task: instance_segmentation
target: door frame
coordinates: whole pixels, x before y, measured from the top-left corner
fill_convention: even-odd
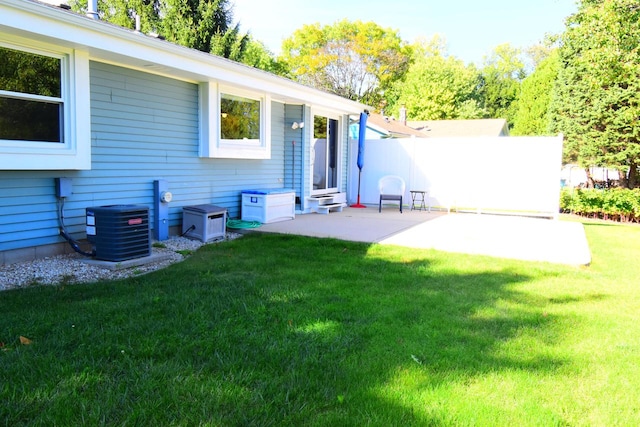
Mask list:
[[[344,178],[342,175],[342,150],[344,145],[343,128],[343,116],[337,113],[318,108],[311,108],[311,120],[309,134],[309,177],[309,191],[312,196],[316,195],[336,193],[340,192],[341,185]],[[336,145],[335,149],[336,163],[335,167],[336,171],[336,185],[329,188],[319,189],[314,189],[313,184],[314,164],[311,160],[315,157],[314,146],[314,130],[315,116],[325,117],[328,119],[336,120]],[[326,153],[330,149],[328,143]]]

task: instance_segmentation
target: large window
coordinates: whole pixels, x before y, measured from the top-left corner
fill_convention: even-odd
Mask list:
[[[201,134],[200,157],[215,158],[264,159],[271,159],[270,125],[270,99],[268,95],[209,82],[200,85],[200,107],[201,113],[200,122]]]
[[[20,38],[0,33],[0,170],[66,170],[91,169],[90,107],[89,102],[90,90],[88,53]]]
[[[37,141],[55,143],[64,143],[63,125],[62,121],[64,108],[62,96],[62,72],[61,59],[12,49],[0,46],[0,140]]]

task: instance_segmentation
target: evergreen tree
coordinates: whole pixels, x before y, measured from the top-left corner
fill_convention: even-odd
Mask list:
[[[555,51],[541,61],[533,72],[522,81],[521,90],[517,102],[513,122],[512,135],[526,135],[530,136],[541,135],[539,136],[552,134],[550,127],[551,123],[550,114],[550,106],[553,92],[553,88],[558,75],[559,59],[557,51]]]
[[[614,167],[620,170],[622,176],[628,176],[627,187],[635,187],[638,181],[638,166],[640,158],[640,7],[636,0],[583,0],[577,13],[568,19],[560,50],[560,67],[552,104],[552,131],[564,133],[566,139],[564,155],[566,162],[577,162],[585,168],[592,165]]]
[[[250,37],[246,34],[241,34],[239,24],[232,25],[233,19],[232,8],[227,0],[99,0],[99,7],[101,19],[126,28],[134,29],[136,24],[136,16],[140,18],[141,31],[146,34],[155,33],[167,40],[174,43],[237,61],[242,62]],[[81,12],[86,11],[87,0],[75,0],[71,5],[73,9]]]

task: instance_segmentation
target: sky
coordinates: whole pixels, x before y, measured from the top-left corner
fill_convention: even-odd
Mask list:
[[[574,0],[366,0],[322,0],[318,1],[284,0],[231,0],[234,22],[240,22],[241,33],[248,32],[256,39],[262,42],[275,54],[280,53],[281,42],[305,24],[319,23],[323,25],[330,25],[342,19],[372,21],[384,28],[396,29],[403,40],[412,43],[419,37],[430,39],[437,33],[446,39],[449,54],[465,61],[480,66],[484,57],[490,55],[493,49],[500,44],[509,43],[514,47],[525,48],[542,41],[546,33],[561,33],[564,29],[564,19],[578,10]]]

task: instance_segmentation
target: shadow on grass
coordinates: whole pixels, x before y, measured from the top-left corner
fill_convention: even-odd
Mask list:
[[[8,424],[92,424],[333,425],[438,425],[451,423],[444,412],[403,394],[434,392],[487,374],[508,370],[549,373],[571,363],[544,350],[560,338],[554,331],[559,318],[542,313],[536,306],[548,302],[534,300],[514,288],[530,279],[521,269],[498,269],[449,264],[445,256],[433,257],[427,252],[383,248],[354,242],[268,234],[251,234],[235,241],[203,247],[188,260],[152,274],[119,282],[19,290],[2,294],[0,339],[6,342],[22,334],[35,342],[27,347],[9,341],[0,355],[3,373],[12,380],[2,382],[0,397],[5,403],[0,415]],[[454,256],[456,260],[474,260],[466,256]]]

